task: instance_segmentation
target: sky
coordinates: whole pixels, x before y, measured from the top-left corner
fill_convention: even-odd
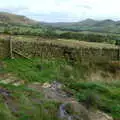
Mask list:
[[[24,15],[28,17],[39,21],[52,22],[74,22],[83,20],[89,18],[97,20],[110,19],[116,20],[120,20],[120,0],[0,0],[0,11],[3,11],[17,14],[22,15]]]

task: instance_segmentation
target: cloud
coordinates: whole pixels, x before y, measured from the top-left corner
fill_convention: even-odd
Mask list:
[[[33,18],[41,21],[52,22],[66,22],[75,21],[79,21],[80,19],[79,18],[75,18],[75,16],[73,19],[73,16],[66,13],[52,12],[51,13],[37,14],[32,15],[31,18]]]
[[[26,7],[21,6],[17,7],[7,6],[5,7],[0,7],[0,11],[8,12],[19,13],[30,10]]]
[[[10,12],[14,13],[29,16],[27,17],[33,18],[37,20],[43,21],[43,20],[52,22],[61,21],[77,21],[82,20],[87,18],[102,19],[120,19],[120,6],[119,8],[120,1],[118,0],[4,0],[0,0],[0,10],[3,11]]]

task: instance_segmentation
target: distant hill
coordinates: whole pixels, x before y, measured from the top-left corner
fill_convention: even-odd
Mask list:
[[[86,20],[76,23],[76,25],[87,26],[91,26],[97,23],[98,21],[91,19],[86,19]]]
[[[35,25],[39,30],[39,26],[40,28],[44,28],[44,29],[48,28],[52,29],[51,28],[68,31],[76,31],[74,32],[79,31],[77,32],[82,31],[99,32],[116,33],[120,33],[120,21],[114,21],[109,19],[98,21],[99,20],[87,19],[82,21],[76,22],[65,22],[51,23],[41,22],[30,19],[24,16],[13,14],[5,12],[0,12],[0,24],[2,27],[3,23],[8,23],[9,25],[9,23],[13,25],[13,24],[28,25]]]
[[[78,22],[62,23],[43,23],[49,26],[53,26],[51,27],[63,30],[78,31],[85,31],[100,32],[107,32],[116,33],[120,33],[120,21],[115,21],[108,19],[99,21],[91,19],[86,19],[86,20]]]
[[[0,23],[9,23],[22,24],[37,24],[38,22],[34,20],[32,20],[24,16],[13,14],[5,12],[0,12]]]

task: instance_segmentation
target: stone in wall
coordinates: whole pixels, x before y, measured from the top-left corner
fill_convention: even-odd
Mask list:
[[[9,41],[7,40],[1,40],[0,38],[0,59],[2,59],[9,56],[10,53],[8,52],[10,52],[9,47]]]

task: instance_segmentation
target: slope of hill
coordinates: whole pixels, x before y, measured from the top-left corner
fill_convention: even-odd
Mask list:
[[[116,22],[112,20],[108,19],[100,21],[95,24],[92,25],[94,26],[98,26],[96,27],[101,26],[107,26],[116,25]]]
[[[11,24],[28,25],[37,25],[34,27],[38,27],[40,26],[44,28],[52,28],[50,27],[57,29],[71,31],[83,31],[100,32],[117,33],[120,33],[120,21],[115,21],[108,19],[100,21],[91,19],[87,19],[83,21],[77,22],[64,22],[52,23],[48,23],[36,21],[28,18],[24,16],[13,14],[5,12],[0,12],[0,23],[2,27],[4,22],[4,24],[8,23],[6,24]]]
[[[85,31],[100,32],[107,32],[116,33],[120,33],[120,21],[115,21],[108,19],[99,21],[91,19],[86,19],[86,20],[78,22],[64,23],[43,23],[49,26],[53,26],[51,27],[64,30],[77,31]]]
[[[32,20],[24,16],[13,14],[5,12],[0,12],[0,23],[13,23],[17,24],[15,23],[22,24],[37,24],[38,22],[34,20]]]
[[[86,20],[76,23],[76,25],[87,26],[91,26],[97,23],[98,23],[98,21],[91,19],[86,19]]]

